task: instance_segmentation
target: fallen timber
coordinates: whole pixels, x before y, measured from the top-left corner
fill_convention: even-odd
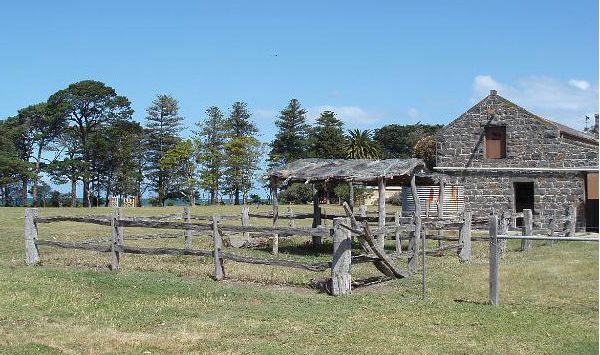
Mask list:
[[[378,269],[387,276],[393,276],[397,278],[409,277],[409,273],[397,267],[392,260],[383,249],[376,245],[367,222],[363,220],[362,231],[359,231],[358,236],[357,236],[360,242],[362,239],[361,245],[369,254],[374,253],[379,260],[375,265],[380,265]],[[346,210],[347,214],[351,221],[351,226],[341,226],[344,228],[357,231],[357,224],[355,220],[348,204],[344,203],[344,209]],[[365,246],[368,245],[368,248]]]

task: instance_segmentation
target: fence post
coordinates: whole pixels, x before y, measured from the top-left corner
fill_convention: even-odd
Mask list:
[[[192,230],[185,230],[184,234],[185,238],[185,249],[192,249]],[[191,224],[191,218],[190,207],[185,205],[184,210],[184,214],[185,222]]]
[[[359,213],[360,217],[367,217],[367,206],[363,204],[359,206]]]
[[[502,212],[500,216],[499,224],[498,229],[498,234],[503,235],[507,235],[508,231],[509,222],[509,218],[505,212]],[[498,242],[499,254],[500,258],[503,258],[507,251],[507,240],[505,239],[499,239]]]
[[[531,209],[523,209],[523,236],[531,236],[533,233],[533,217]],[[531,250],[532,246],[530,239],[521,239],[521,250],[527,252]]]
[[[116,208],[113,212],[111,220],[111,253],[112,257],[111,264],[111,270],[120,270],[120,262],[121,254],[120,247],[123,243],[123,227],[119,225],[119,221],[122,217],[122,212],[121,208]]]
[[[35,223],[35,219],[38,215],[38,211],[37,208],[25,208],[25,220],[24,231],[25,243],[26,265],[34,265],[38,263],[40,259],[38,246],[36,244],[38,237],[38,233],[37,224]]]
[[[408,252],[409,256],[408,261],[408,269],[410,273],[415,273],[418,268],[419,246],[420,237],[421,231],[421,217],[418,213],[414,213],[413,218],[414,229],[411,233],[409,241],[409,247]]]
[[[462,247],[459,252],[458,255],[461,262],[470,262],[471,256],[471,230],[472,212],[464,212],[464,221],[462,226],[460,230],[459,239],[459,243]]]
[[[343,224],[349,225],[349,219],[342,217],[338,217],[333,219],[333,254],[331,270],[332,285],[331,292],[333,296],[337,296],[349,294],[351,293],[351,232],[340,225]]]
[[[273,216],[272,222],[273,226],[276,226],[278,221],[279,215],[278,187],[274,184],[273,184],[271,189]],[[278,254],[279,246],[279,234],[274,234],[272,241],[272,254]]]
[[[499,257],[498,234],[498,216],[492,214],[489,221],[489,234],[490,238],[489,259],[489,297],[491,305],[499,305],[499,263],[500,257]]]
[[[219,232],[218,225],[220,218],[221,217],[217,215],[213,215],[212,219],[213,223],[213,239],[214,249],[213,256],[215,265],[214,278],[217,282],[223,280],[224,276],[224,271],[223,260],[221,256],[221,253],[223,245],[222,238]]]
[[[576,224],[576,209],[574,205],[570,205],[567,209],[566,221],[565,226],[565,236],[568,237],[573,237],[575,236]]]
[[[396,252],[399,254],[402,252],[402,248],[401,241],[402,243],[401,237],[400,228],[400,221],[401,213],[399,209],[395,214],[395,228],[396,226],[395,235]]]
[[[288,226],[292,228],[295,228],[296,224],[295,223],[295,216],[291,206],[288,206]]]
[[[315,207],[313,213],[313,223],[312,227],[314,228],[318,228],[322,223],[321,217],[322,213],[322,208],[320,207]],[[322,245],[322,238],[319,236],[312,236],[312,245],[314,248],[319,247]]]

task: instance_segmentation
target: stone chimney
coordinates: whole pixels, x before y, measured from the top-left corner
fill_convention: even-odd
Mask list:
[[[594,116],[594,125],[591,129],[590,131],[598,136],[599,132],[599,115],[597,112]]]
[[[497,95],[497,91],[492,89],[491,91],[490,89],[490,96],[494,96]]]

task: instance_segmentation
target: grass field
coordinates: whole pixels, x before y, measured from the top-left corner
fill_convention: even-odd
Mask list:
[[[327,272],[319,273],[283,268],[225,262],[226,281],[212,281],[213,260],[209,258],[124,255],[119,273],[109,271],[110,254],[41,247],[41,266],[25,267],[23,234],[24,212],[23,208],[0,208],[0,353],[368,353],[598,353],[598,243],[566,243],[551,245],[534,241],[532,253],[516,252],[519,243],[509,243],[509,253],[501,262],[501,306],[487,306],[488,282],[487,243],[473,242],[474,261],[462,265],[451,252],[442,257],[428,257],[428,302],[421,301],[419,276],[356,289],[351,296],[334,298],[307,287],[311,278],[327,276]],[[62,222],[39,226],[40,239],[79,240],[110,235],[109,227]],[[281,258],[313,262],[330,260],[330,243],[326,241],[322,249],[316,252],[305,245],[307,239],[296,238],[280,242]],[[40,215],[71,214],[109,214],[109,209],[49,209],[40,209]],[[181,212],[181,207],[126,209],[125,215],[155,215]],[[132,241],[125,244],[183,247],[183,238],[175,240]],[[353,269],[353,278],[378,276],[373,265],[360,264]],[[217,208],[195,207],[192,213],[238,213],[239,209],[226,206]],[[269,257],[268,247],[261,250],[227,250],[240,253]],[[196,236],[193,247],[210,248],[207,236]],[[125,228],[125,236],[157,232]],[[308,206],[296,206],[295,211],[308,210]]]

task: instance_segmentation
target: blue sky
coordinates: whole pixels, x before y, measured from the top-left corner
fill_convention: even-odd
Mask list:
[[[49,95],[73,82],[88,78],[103,81],[132,100],[136,120],[144,121],[145,109],[157,93],[168,93],[178,98],[188,126],[201,119],[207,106],[217,105],[226,110],[235,99],[248,102],[265,142],[274,134],[273,118],[290,98],[298,98],[313,118],[322,109],[334,109],[349,127],[375,128],[388,123],[448,123],[494,87],[499,93],[538,114],[581,128],[584,124],[583,115],[598,112],[598,1],[581,1],[441,1],[437,2],[395,1],[309,1],[295,2],[273,1],[24,1],[4,3],[0,19],[0,117],[12,115],[21,107],[46,99]]]

